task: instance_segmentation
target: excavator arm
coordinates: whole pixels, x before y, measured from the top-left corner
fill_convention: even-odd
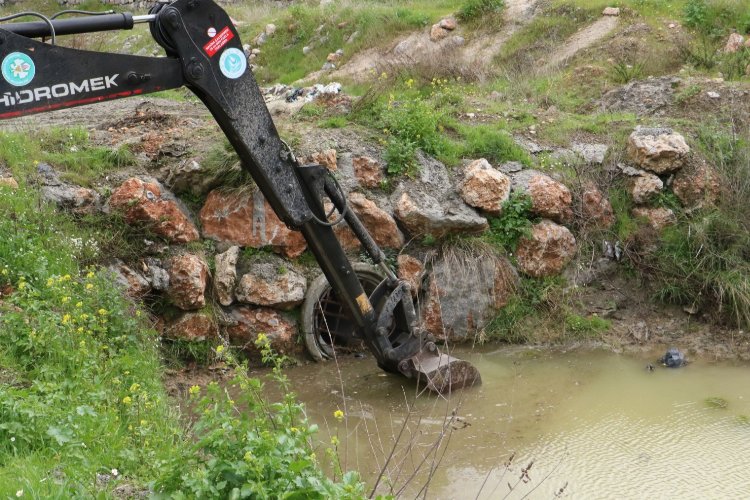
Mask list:
[[[382,252],[348,205],[345,195],[333,177],[320,164],[300,165],[291,150],[280,138],[242,49],[239,35],[227,13],[211,0],[179,0],[157,3],[146,16],[123,13],[49,20],[43,16],[41,21],[0,24],[0,54],[2,74],[0,81],[0,120],[186,86],[204,103],[236,151],[241,161],[275,212],[286,225],[302,233],[310,249],[355,326],[355,336],[363,340],[382,369],[416,379],[431,390],[441,393],[480,382],[479,373],[471,364],[441,353],[431,334],[421,330],[407,283],[398,279],[386,263]],[[137,23],[148,23],[153,37],[166,52],[166,57],[145,57],[78,50],[54,45],[55,36],[132,28]],[[368,298],[325,214],[323,201],[327,196],[339,212],[338,220],[347,222],[373,261],[383,269],[387,277]]]

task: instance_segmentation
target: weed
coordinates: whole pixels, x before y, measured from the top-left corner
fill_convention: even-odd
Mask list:
[[[497,217],[493,217],[489,218],[490,229],[484,236],[489,242],[501,248],[510,253],[514,253],[520,239],[530,234],[532,224],[531,217],[532,199],[527,194],[516,191],[512,193],[509,199],[503,203],[501,215]]]
[[[484,125],[460,126],[458,131],[464,141],[460,148],[461,157],[474,158],[485,158],[491,162],[498,163],[510,161],[519,161],[527,166],[531,166],[531,159],[528,153],[514,141],[512,135],[498,126]]]
[[[644,63],[629,63],[625,61],[617,61],[610,66],[610,77],[614,82],[623,84],[628,83],[633,80],[641,79],[643,76]]]
[[[323,128],[342,128],[347,127],[348,121],[345,117],[341,116],[334,116],[322,120],[318,122],[318,127]]]
[[[588,338],[597,336],[607,331],[611,327],[611,323],[607,320],[595,315],[586,317],[573,313],[568,313],[565,317],[565,323],[566,329],[577,337]]]
[[[457,16],[460,20],[467,21],[472,20],[489,15],[501,13],[505,6],[505,0],[466,0],[458,11]]]

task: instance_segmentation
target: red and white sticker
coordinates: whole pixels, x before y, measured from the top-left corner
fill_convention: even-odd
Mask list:
[[[207,43],[203,47],[206,53],[211,57],[212,57],[225,46],[228,42],[234,38],[234,34],[229,27],[225,27],[219,32]]]

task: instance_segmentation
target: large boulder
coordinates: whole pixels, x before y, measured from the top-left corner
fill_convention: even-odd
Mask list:
[[[391,196],[395,217],[412,236],[429,235],[439,238],[452,234],[477,233],[485,231],[488,227],[487,220],[466,204],[457,193],[445,165],[431,157],[418,153],[417,158],[419,165],[419,177],[402,181]]]
[[[226,251],[215,256],[215,270],[213,282],[214,289],[218,302],[224,306],[230,306],[234,301],[234,289],[236,284],[237,272],[236,267],[241,247],[233,246]]]
[[[533,226],[529,236],[521,238],[517,247],[516,256],[520,270],[531,277],[545,277],[558,275],[572,259],[576,252],[576,239],[568,229],[549,220],[543,220]]]
[[[385,248],[400,249],[404,244],[404,237],[402,233],[399,229],[393,217],[387,212],[378,207],[376,203],[360,193],[352,193],[348,196],[350,207],[358,217],[378,245]]]
[[[226,331],[232,343],[241,345],[245,351],[257,359],[259,354],[256,342],[259,334],[265,334],[270,342],[271,347],[280,354],[293,354],[301,352],[301,348],[297,341],[298,328],[296,323],[293,319],[274,309],[243,306],[238,306],[233,308],[225,315]]]
[[[641,170],[641,174],[630,179],[629,188],[632,199],[637,204],[642,204],[647,203],[656,196],[663,191],[663,181],[655,175]]]
[[[418,259],[407,254],[401,254],[397,257],[398,273],[398,278],[406,281],[409,285],[411,290],[412,296],[416,297],[418,294],[422,286],[422,282],[425,275],[425,268],[422,262]]]
[[[251,305],[266,306],[284,310],[290,310],[303,302],[307,286],[306,278],[289,268],[289,263],[279,258],[268,258],[264,256],[249,263],[249,271],[242,276],[235,290],[237,301]]]
[[[41,192],[42,198],[49,202],[54,204],[61,209],[70,211],[76,214],[88,214],[96,212],[100,207],[101,198],[96,191],[84,187],[61,183],[61,184],[52,186],[47,184],[41,188]]]
[[[732,33],[728,38],[724,48],[724,53],[735,53],[743,49],[744,38],[741,34],[737,33]]]
[[[183,310],[187,311],[200,309],[206,305],[205,294],[209,268],[205,261],[197,255],[186,253],[171,258],[168,265],[170,278],[170,285],[168,291],[168,295],[174,305]]]
[[[464,179],[460,189],[463,200],[469,205],[494,215],[500,215],[502,211],[502,205],[509,198],[511,189],[511,182],[510,178],[492,167],[486,159],[480,159],[469,163],[464,172]]]
[[[122,287],[130,297],[137,298],[141,298],[150,292],[151,288],[149,281],[140,273],[126,265],[123,261],[117,259],[107,267],[114,277],[116,283]]]
[[[512,174],[513,190],[524,192],[530,196],[532,203],[532,212],[539,216],[559,222],[564,222],[572,219],[572,195],[569,189],[563,184],[540,172],[533,170],[525,170]]]
[[[152,257],[146,257],[141,263],[143,275],[146,279],[153,290],[163,292],[168,290],[169,286],[169,273],[164,267],[160,259]]]
[[[276,215],[259,190],[253,193],[243,192],[226,192],[214,189],[209,195],[200,213],[200,217],[204,237],[231,244],[256,248],[270,247],[275,251],[291,258],[297,257],[303,253],[306,247],[306,243],[301,233],[289,229]]]
[[[428,290],[422,313],[422,322],[425,329],[441,340],[461,341],[472,340],[487,324],[508,301],[515,291],[518,281],[517,273],[507,260],[488,251],[479,251],[475,252],[449,249],[433,265]]]
[[[615,220],[612,206],[608,198],[594,185],[588,185],[584,190],[581,196],[581,203],[583,222],[585,226],[596,227],[604,229],[608,229],[614,224]]]
[[[219,337],[219,332],[217,322],[210,316],[202,312],[189,312],[183,314],[164,329],[164,335],[167,337],[180,340],[195,341],[201,341],[211,339],[215,339]]]
[[[136,178],[130,178],[118,187],[113,193],[109,200],[110,207],[123,213],[127,222],[144,224],[154,233],[176,243],[185,243],[199,240],[198,230],[174,199],[167,192],[163,191],[159,185]]]
[[[331,171],[336,171],[338,167],[337,155],[337,151],[334,149],[328,149],[322,151],[316,152],[307,157],[305,163],[312,163],[319,164],[325,167]]]
[[[627,151],[630,158],[638,165],[644,169],[660,175],[677,171],[683,167],[690,149],[683,136],[668,128],[648,128],[638,127],[630,136],[628,140]]]
[[[674,193],[685,207],[689,209],[695,209],[716,204],[721,193],[721,185],[719,176],[715,169],[711,167],[704,162],[697,162],[681,170],[676,174],[671,186]]]
[[[3,187],[8,188],[12,190],[18,189],[19,186],[16,180],[11,176],[0,176],[0,187]]]

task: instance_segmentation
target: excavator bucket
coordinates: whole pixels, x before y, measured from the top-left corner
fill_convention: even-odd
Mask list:
[[[424,350],[408,360],[412,369],[413,377],[417,379],[420,384],[424,384],[430,391],[440,394],[449,394],[452,390],[481,384],[481,377],[478,370],[469,362],[451,356],[434,349],[434,351]]]

